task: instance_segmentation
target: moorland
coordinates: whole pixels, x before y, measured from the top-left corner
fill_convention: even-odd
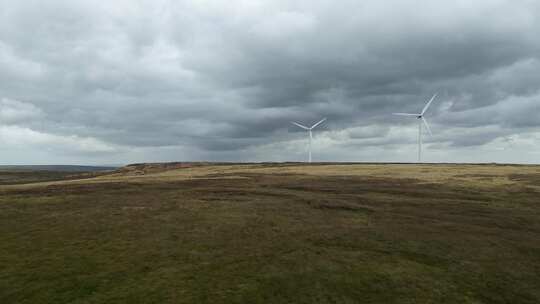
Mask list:
[[[173,163],[132,165],[113,171],[96,173],[12,172],[0,171],[0,303],[540,303],[540,166],[508,165],[410,164],[216,164]]]

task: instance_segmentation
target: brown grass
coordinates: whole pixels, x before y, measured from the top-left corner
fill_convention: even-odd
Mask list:
[[[223,165],[147,170],[144,175],[122,172],[86,180],[0,186],[0,303],[368,303],[540,303],[540,182],[540,168],[533,166],[409,165]]]

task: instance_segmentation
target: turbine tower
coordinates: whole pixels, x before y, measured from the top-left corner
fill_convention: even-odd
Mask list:
[[[437,93],[433,95],[433,96],[427,103],[419,114],[407,113],[393,113],[393,115],[408,116],[412,116],[417,118],[419,124],[418,137],[418,162],[421,162],[422,140],[422,125],[426,125],[425,126],[430,135],[432,135],[429,125],[424,117],[424,115],[427,110],[437,95]]]
[[[326,120],[326,118],[323,118],[323,119],[316,123],[310,127],[307,127],[303,125],[296,122],[290,122],[293,124],[309,132],[309,155],[308,160],[310,164],[312,161],[312,152],[311,154],[312,146],[312,141],[313,137],[312,134],[312,130]]]

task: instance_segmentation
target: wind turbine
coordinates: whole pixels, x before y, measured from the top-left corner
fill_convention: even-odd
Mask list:
[[[418,162],[421,162],[422,139],[422,125],[426,125],[425,126],[430,135],[432,135],[432,133],[428,124],[424,116],[425,113],[437,95],[437,93],[433,95],[433,96],[427,103],[419,114],[405,113],[393,113],[393,115],[407,116],[411,116],[416,117],[419,123],[418,140]]]
[[[303,125],[296,122],[290,122],[293,124],[309,132],[309,163],[313,162],[312,161],[312,155],[311,151],[313,135],[312,137],[312,130],[326,120],[326,118],[323,118],[323,119],[316,123],[310,127],[307,127]]]

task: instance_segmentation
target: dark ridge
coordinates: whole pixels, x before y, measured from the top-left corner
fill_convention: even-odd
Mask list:
[[[89,166],[67,165],[0,165],[0,170],[11,171],[41,171],[64,172],[84,172],[107,171],[111,171],[117,169],[117,167],[109,166]]]

